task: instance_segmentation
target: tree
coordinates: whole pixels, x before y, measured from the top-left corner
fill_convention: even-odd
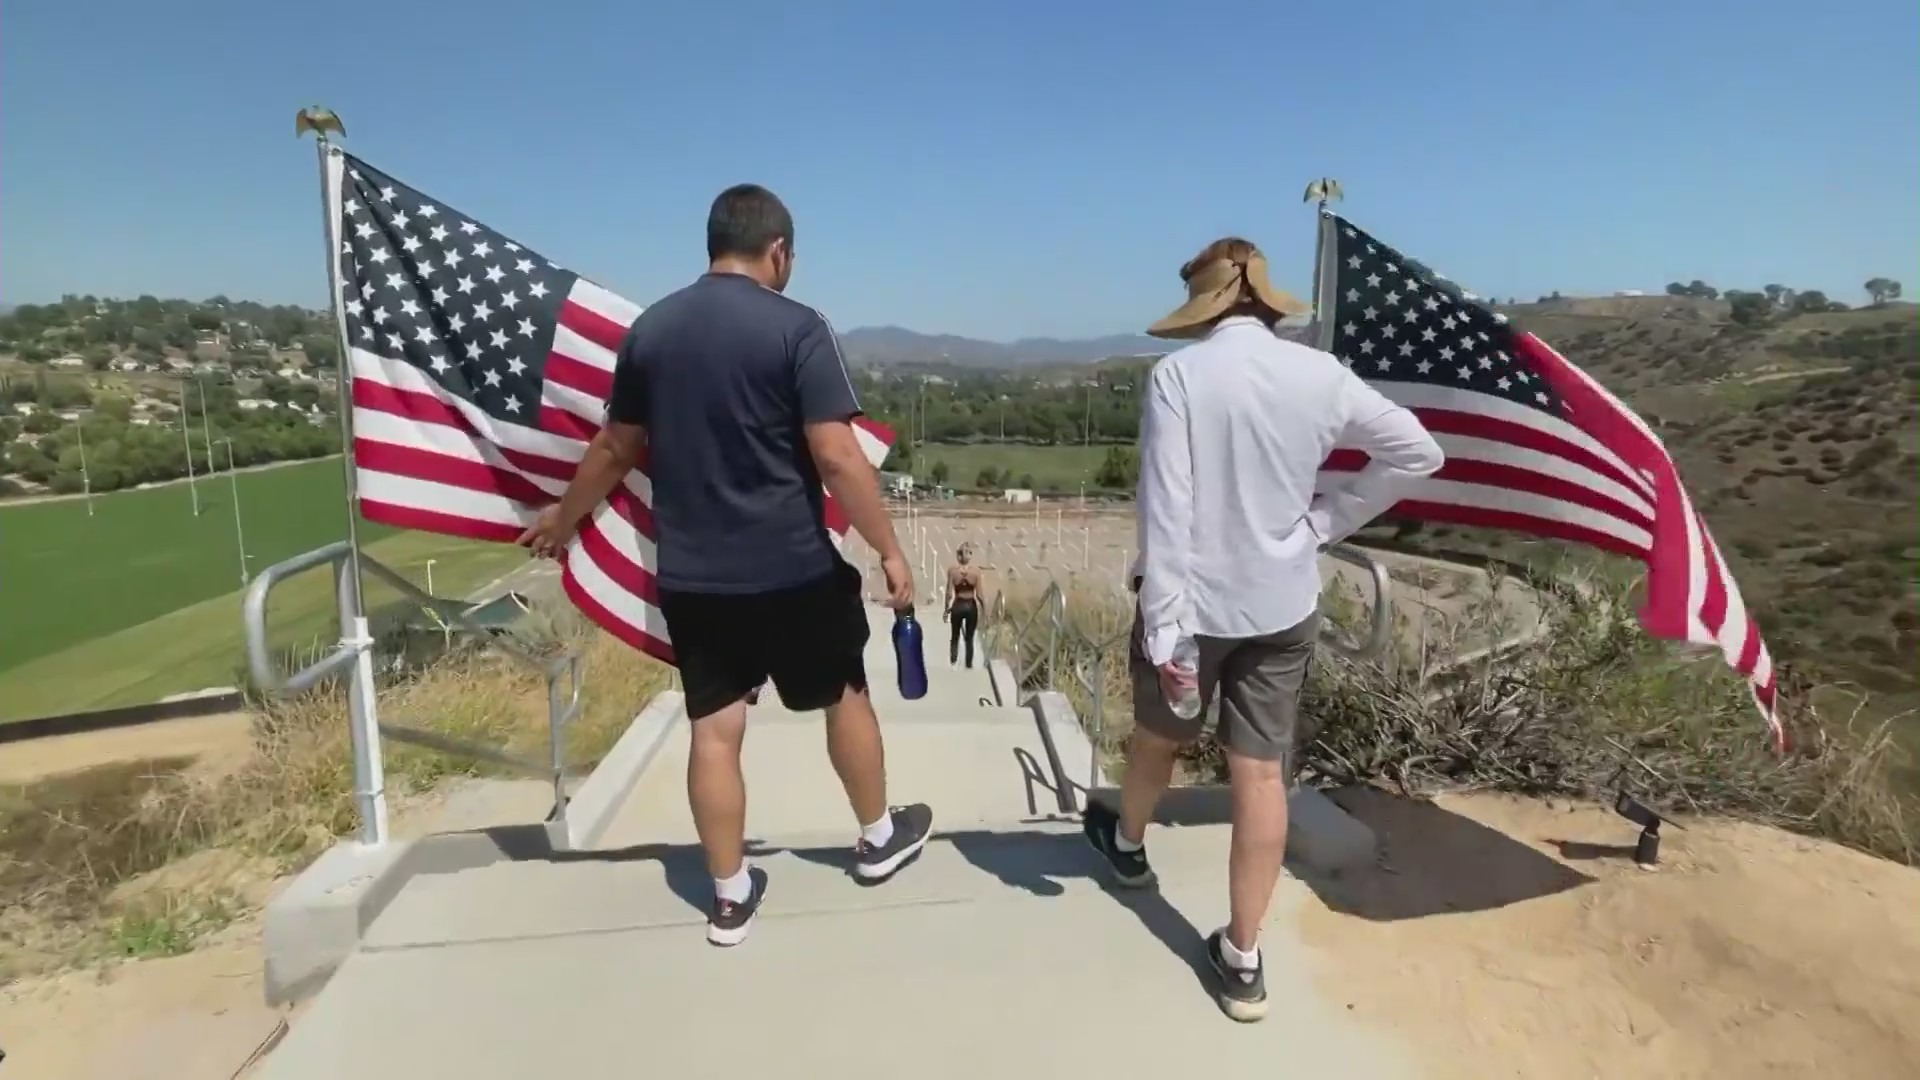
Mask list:
[[[1817,313],[1833,310],[1834,304],[1820,290],[1807,290],[1807,291],[1791,294],[1791,310],[1795,313]]]
[[[1034,476],[1030,473],[1023,473],[1019,478],[1016,486],[1021,489],[1031,491],[1036,489],[1037,485]]]
[[[1666,295],[1677,297],[1684,297],[1692,295],[1688,286],[1676,281],[1668,283],[1665,289]]]
[[[1899,282],[1883,277],[1875,277],[1866,282],[1864,288],[1869,295],[1871,304],[1878,306],[1900,298],[1902,290]]]
[[[111,349],[103,345],[90,345],[81,354],[88,367],[95,371],[105,370],[113,360],[113,353]]]
[[[197,310],[188,314],[187,323],[195,332],[208,332],[219,331],[224,324],[222,316],[217,311]]]
[[[1117,446],[1109,448],[1094,477],[1095,483],[1100,487],[1118,489],[1131,489],[1135,486],[1139,465],[1137,451],[1130,446]]]
[[[1793,305],[1795,291],[1787,286],[1775,283],[1763,286],[1763,294],[1770,304],[1777,310],[1789,310]]]
[[[932,465],[929,471],[929,478],[935,485],[945,485],[950,475],[949,465],[943,460],[936,460]]]
[[[1720,295],[1718,290],[1700,279],[1694,279],[1687,287],[1687,295],[1703,299],[1711,300],[1715,299]]]
[[[339,353],[336,339],[333,335],[311,334],[300,339],[299,346],[307,358],[309,367],[316,368],[332,368],[338,363]]]
[[[985,490],[990,490],[1004,486],[1000,471],[991,465],[981,469],[976,478],[976,487]]]
[[[113,394],[104,394],[95,400],[94,408],[97,414],[123,423],[129,420],[132,414],[132,401],[124,396]]]
[[[1756,326],[1765,322],[1774,309],[1774,303],[1764,294],[1737,290],[1726,293],[1726,297],[1730,305],[1730,317],[1735,323],[1745,326]]]

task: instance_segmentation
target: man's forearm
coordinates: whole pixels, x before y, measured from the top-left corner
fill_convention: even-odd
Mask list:
[[[589,445],[574,475],[560,501],[560,514],[569,525],[576,524],[595,509],[621,482],[634,465],[633,454],[626,448],[601,434],[596,436]]]
[[[1398,502],[1417,481],[1434,473],[1445,463],[1441,448],[1410,411],[1395,409],[1354,427],[1355,445],[1369,454],[1370,462],[1355,476],[1312,499],[1307,521],[1323,543],[1337,543]]]
[[[877,472],[865,459],[856,461],[834,462],[822,469],[822,480],[857,534],[883,559],[900,555],[901,551],[890,516],[880,495]]]

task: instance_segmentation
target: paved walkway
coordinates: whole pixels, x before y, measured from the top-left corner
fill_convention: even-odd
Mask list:
[[[747,945],[725,952],[707,946],[701,928],[709,889],[681,790],[687,736],[677,731],[634,791],[599,851],[412,878],[261,1070],[271,1080],[669,1076],[916,1077],[1038,1076],[1057,1069],[1094,1077],[1246,1076],[1308,1073],[1387,1079],[1412,1075],[1408,1058],[1313,991],[1310,958],[1289,931],[1292,908],[1310,898],[1298,881],[1283,880],[1266,946],[1273,1011],[1267,1023],[1243,1028],[1222,1017],[1200,980],[1202,936],[1224,917],[1225,827],[1163,828],[1152,838],[1162,889],[1123,897],[1103,889],[1075,825],[1036,816],[1028,802],[1019,754],[1043,754],[1030,713],[980,704],[992,694],[983,671],[950,669],[938,655],[926,699],[904,703],[893,690],[887,615],[876,611],[869,661],[886,730],[893,798],[933,803],[939,835],[920,860],[887,885],[862,889],[847,874],[854,823],[826,760],[820,723],[768,700],[756,709],[748,738],[749,830],[770,881],[768,904]]]

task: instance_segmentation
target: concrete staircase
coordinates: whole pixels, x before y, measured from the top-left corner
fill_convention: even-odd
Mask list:
[[[1164,1077],[1179,1069],[1230,1077],[1331,1070],[1350,1077],[1412,1076],[1407,1060],[1311,988],[1312,958],[1291,932],[1293,908],[1311,895],[1296,880],[1283,880],[1265,943],[1272,1014],[1265,1024],[1242,1028],[1221,1017],[1204,984],[1202,936],[1224,919],[1226,826],[1162,827],[1149,837],[1162,888],[1126,896],[1103,889],[1076,825],[1053,814],[1053,796],[1031,779],[1049,759],[1036,711],[996,706],[984,669],[949,669],[940,641],[928,696],[906,703],[893,690],[887,614],[876,611],[868,661],[887,738],[891,799],[933,804],[937,837],[920,859],[887,885],[862,889],[848,875],[854,823],[826,757],[819,717],[787,712],[771,694],[754,710],[745,752],[754,861],[770,873],[769,899],[747,944],[725,952],[706,945],[701,928],[710,891],[684,800],[685,722],[667,736],[593,852],[531,848],[517,857],[410,876],[258,1072],[271,1080],[685,1076],[971,1077],[1071,1070],[1097,1076]]]

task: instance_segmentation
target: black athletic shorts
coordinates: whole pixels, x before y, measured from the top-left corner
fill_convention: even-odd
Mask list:
[[[741,701],[770,678],[786,708],[797,711],[819,710],[838,702],[847,686],[864,691],[868,685],[863,656],[869,633],[859,572],[842,560],[836,571],[815,581],[789,589],[753,594],[692,593],[661,589],[659,598],[684,688],[686,713],[694,721]]]

